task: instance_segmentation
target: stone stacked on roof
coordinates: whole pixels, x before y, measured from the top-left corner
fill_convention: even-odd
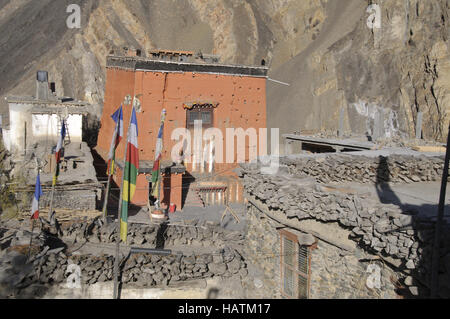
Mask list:
[[[393,203],[382,203],[370,194],[345,190],[345,186],[333,188],[323,184],[330,181],[341,182],[357,180],[361,182],[376,181],[378,158],[369,158],[357,156],[329,156],[324,160],[304,159],[286,162],[288,166],[280,168],[278,175],[265,175],[260,173],[260,168],[255,165],[242,165],[241,176],[248,199],[252,198],[274,216],[284,216],[285,220],[290,220],[292,225],[301,225],[303,221],[313,220],[326,224],[335,224],[350,231],[349,237],[367,252],[379,256],[390,263],[403,279],[405,285],[416,287],[419,283],[424,287],[429,287],[431,270],[431,259],[433,244],[435,223],[432,218],[419,214],[422,207],[411,210]],[[418,182],[429,179],[423,178],[423,174],[438,179],[438,174],[442,172],[443,159],[439,157],[412,157],[394,156],[385,160],[394,166],[395,175],[391,175],[395,181]],[[443,263],[440,274],[441,296],[449,296],[448,277],[450,273],[450,246],[445,244],[441,249]],[[444,224],[442,243],[450,242],[450,224]],[[323,234],[325,238],[333,238],[333,233]],[[367,169],[367,176],[359,170]],[[417,180],[410,177],[417,175]]]

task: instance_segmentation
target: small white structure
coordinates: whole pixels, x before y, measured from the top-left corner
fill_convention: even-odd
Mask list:
[[[82,131],[83,115],[87,114],[88,104],[83,102],[75,101],[69,98],[59,98],[55,96],[53,90],[50,90],[47,78],[47,72],[43,71],[39,71],[37,75],[37,82],[36,97],[6,97],[9,109],[9,127],[3,127],[3,141],[6,148],[13,154],[22,154],[30,147],[36,143],[45,143],[49,145],[56,144],[60,131],[61,120],[65,118],[67,135],[71,142],[82,142]]]

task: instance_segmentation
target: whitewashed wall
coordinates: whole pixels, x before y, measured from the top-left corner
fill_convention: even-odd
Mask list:
[[[10,152],[15,153],[21,152],[24,150],[25,126],[25,122],[27,127],[27,137],[28,141],[31,133],[31,114],[29,113],[32,106],[31,104],[11,103],[9,105],[10,127],[9,141],[10,145]]]
[[[57,125],[59,119],[56,114],[31,114],[32,104],[13,103],[9,103],[10,123],[9,137],[6,142],[4,133],[4,138],[5,144],[10,151],[14,153],[24,151],[25,135],[25,124],[26,126],[26,138],[27,148],[30,148],[32,144],[41,141],[47,141],[55,144],[60,133],[58,132]],[[78,114],[70,114],[67,120],[67,126],[71,141],[72,142],[82,142],[82,115]]]
[[[59,137],[58,126],[59,117],[55,114],[49,115],[45,114],[32,114],[32,133],[34,138],[39,139],[56,139]],[[82,138],[82,115],[76,114],[70,114],[67,120],[67,127],[69,132],[70,138],[72,142],[81,142]]]
[[[11,148],[10,143],[10,131],[5,129],[2,129],[2,134],[3,144],[5,148],[6,148],[9,152]]]

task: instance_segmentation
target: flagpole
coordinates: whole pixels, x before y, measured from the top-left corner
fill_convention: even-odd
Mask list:
[[[107,182],[105,195],[102,212],[104,221],[106,221],[107,213],[107,204],[109,195],[111,178],[112,174],[111,173],[112,168],[111,167],[108,171],[108,178]]]
[[[30,238],[29,248],[27,256],[27,263],[28,261],[30,256],[31,250],[32,241],[34,228],[35,224],[35,219],[32,219],[31,233]]]
[[[48,217],[50,224],[54,224],[52,223],[53,203],[54,193],[56,181],[56,172],[58,164],[56,161],[56,165],[53,174],[53,178],[51,191],[50,204],[50,209],[48,215]]]
[[[32,219],[31,232],[30,239],[29,248],[27,256],[27,263],[28,261],[30,256],[31,250],[32,241],[34,228],[35,226],[35,220],[34,218]],[[40,172],[37,162],[37,158],[35,158],[36,160],[37,172],[38,177]],[[38,210],[39,208],[39,201],[38,203]],[[38,180],[37,178],[36,182],[36,184]],[[32,212],[33,214],[35,213],[33,212]],[[40,183],[40,178],[39,181]],[[35,196],[34,194],[33,196]]]
[[[160,161],[158,169],[158,196],[157,201],[158,205],[157,209],[162,209],[162,206],[160,201],[161,195],[161,188],[162,184],[161,179],[161,158]],[[162,150],[161,151],[162,153]]]
[[[120,193],[118,209],[117,224],[116,253],[114,267],[114,284],[113,299],[118,299],[118,270],[119,265],[120,241],[121,241],[120,234],[120,225],[121,225],[120,221],[122,208],[123,196],[124,179],[125,173],[125,167],[126,159],[128,148],[128,138],[130,130],[133,112],[134,106],[131,111],[129,125],[127,131],[127,136],[123,161],[123,165],[121,181],[121,189]]]
[[[108,174],[108,178],[106,188],[105,195],[102,212],[103,218],[106,223],[107,211],[107,205],[109,197],[110,187],[112,176],[114,173],[115,154],[118,144],[117,140],[119,135],[121,138],[120,131],[122,129],[123,123],[121,123],[121,119],[123,116],[122,104],[119,109],[112,115],[113,119],[115,114],[119,112],[117,117],[115,129],[113,136],[113,141],[112,139],[111,144],[107,168]]]
[[[159,150],[159,154],[155,153],[155,161],[158,160],[158,156],[159,158],[159,163],[157,173],[157,182],[158,194],[156,203],[158,204],[154,206],[156,206],[155,209],[159,211],[162,207],[160,200],[161,196],[161,190],[163,182],[161,179],[161,167],[162,159],[163,139],[163,131],[161,133],[161,148],[160,150],[156,149],[157,153]],[[166,117],[166,111],[164,108],[161,113],[161,119],[160,130],[163,130],[163,125],[164,125]],[[158,141],[157,143],[157,148],[158,146]],[[159,131],[158,134],[159,136]]]
[[[53,204],[54,194],[56,183],[57,178],[56,174],[58,171],[59,162],[56,158],[56,152],[61,150],[55,150],[55,157],[56,163],[53,174],[52,187],[51,191],[50,204],[50,208],[48,216],[50,224],[52,225],[54,224],[53,213]],[[61,149],[63,149],[64,145],[64,136],[63,138],[61,131],[60,133],[61,145]],[[61,130],[65,129],[65,124],[64,120],[61,121],[62,126]]]

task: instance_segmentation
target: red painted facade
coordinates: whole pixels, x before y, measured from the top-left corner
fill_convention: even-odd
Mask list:
[[[266,128],[266,76],[257,76],[208,72],[208,67],[203,67],[201,72],[141,69],[134,67],[124,67],[108,65],[106,72],[106,82],[104,106],[96,150],[106,161],[115,124],[111,118],[116,109],[123,103],[125,96],[137,97],[140,102],[140,112],[137,111],[139,156],[141,162],[148,162],[150,169],[155,156],[156,140],[160,123],[160,116],[162,109],[166,109],[167,115],[165,123],[164,136],[163,160],[170,160],[172,147],[179,142],[171,140],[172,131],[177,128],[185,128],[187,124],[187,112],[182,105],[192,103],[212,103],[218,106],[213,109],[212,126],[220,129],[225,140],[226,134],[226,128],[256,128]],[[144,173],[138,176],[136,193],[132,202],[138,205],[146,205],[148,198],[148,182]],[[177,209],[181,209],[181,176],[170,177],[170,185],[173,190],[171,194],[165,192],[166,196],[170,196],[169,201],[177,205]],[[215,164],[215,173],[223,175],[234,175],[230,172],[237,164]],[[124,116],[124,135],[127,132],[132,106],[123,104]],[[125,143],[120,143],[116,155],[117,160],[123,158]],[[116,182],[120,181],[121,174],[119,169],[115,177]],[[245,149],[248,158],[248,140]],[[224,139],[224,148],[227,143]],[[187,166],[188,172],[191,167]]]

